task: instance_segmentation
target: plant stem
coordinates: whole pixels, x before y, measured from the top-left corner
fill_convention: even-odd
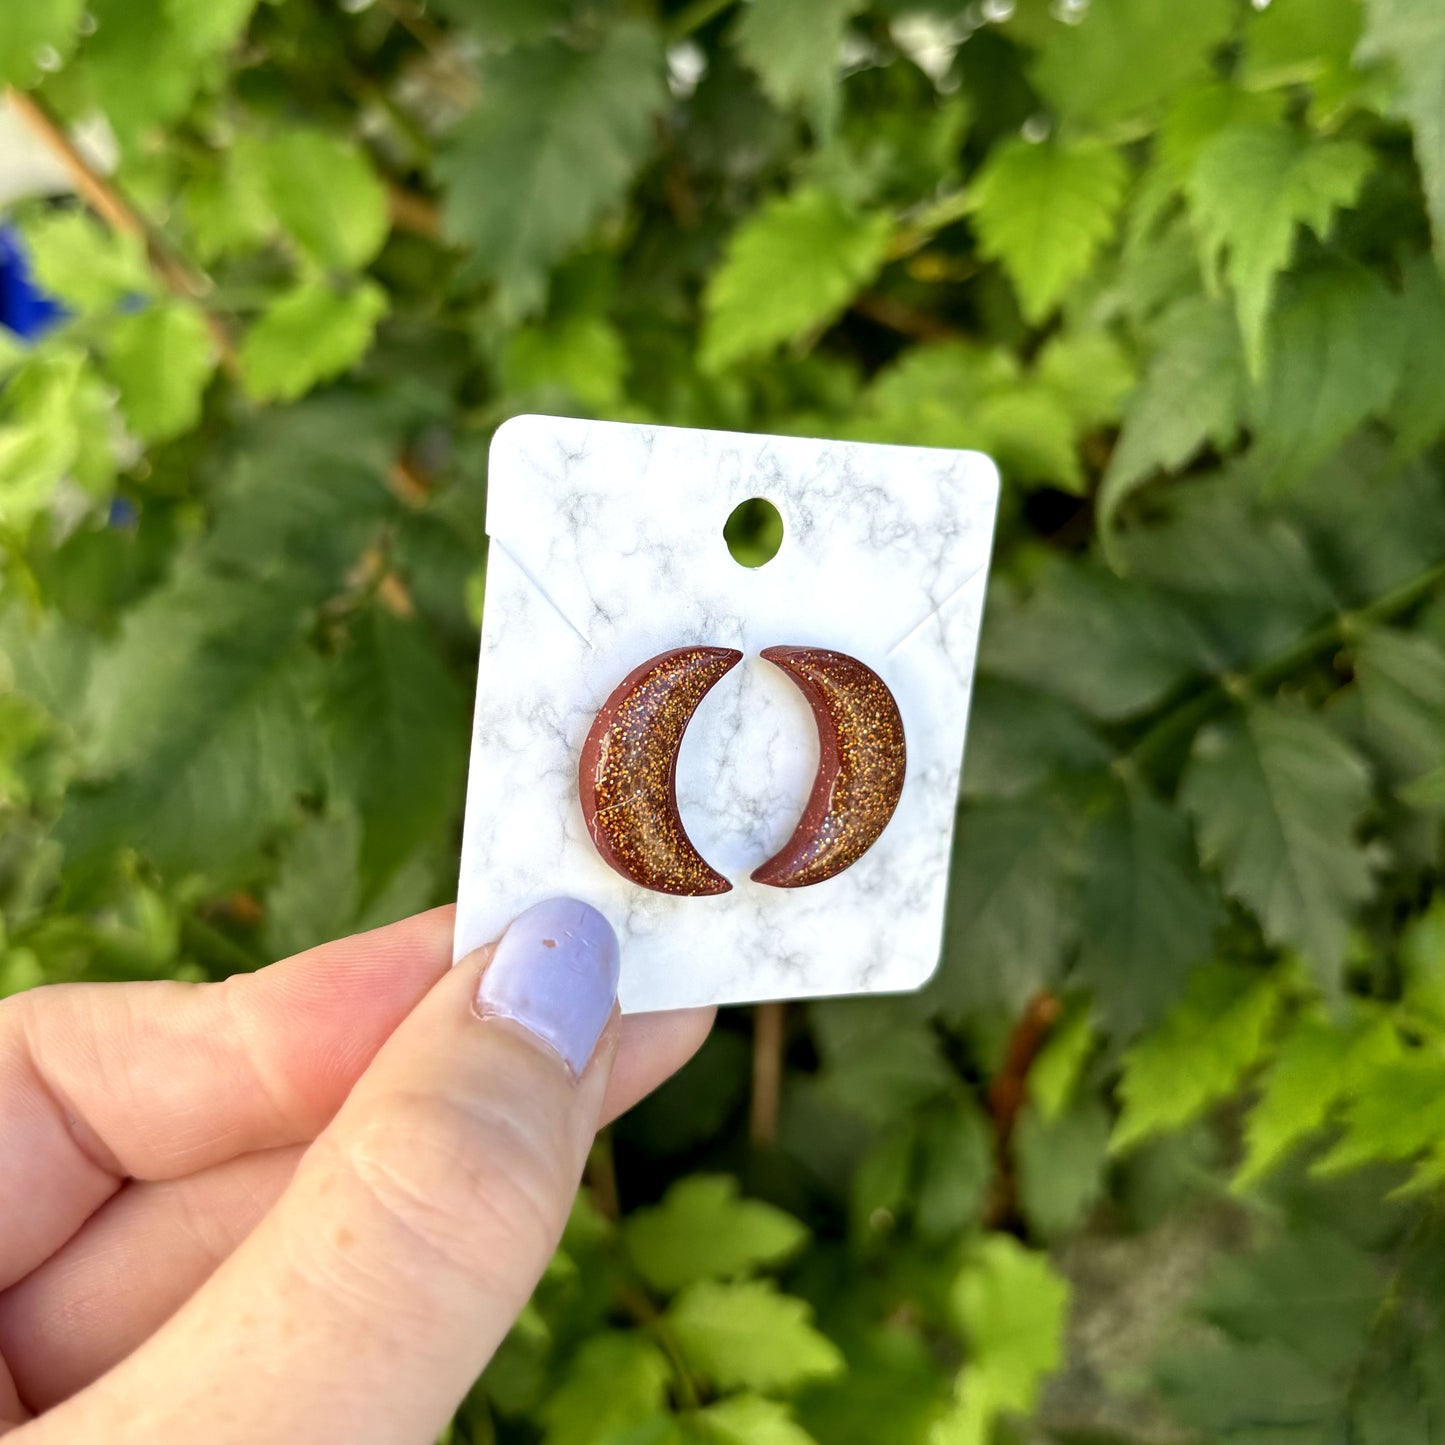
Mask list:
[[[1012,1142],[1018,1118],[1027,1097],[1028,1075],[1062,1010],[1062,1003],[1056,994],[1044,989],[1032,998],[1015,1024],[1009,1037],[1003,1062],[988,1091],[988,1105],[994,1133],[996,1175],[987,1210],[988,1223],[998,1225],[1012,1218],[1017,1208],[1017,1185],[1012,1154]]]
[[[754,1012],[752,1091],[749,1130],[750,1141],[755,1146],[768,1146],[775,1142],[779,1117],[785,1031],[785,1005],[780,1002],[758,1004]]]
[[[1202,724],[1227,708],[1232,700],[1271,688],[1322,654],[1343,645],[1360,626],[1390,622],[1445,585],[1445,562],[1423,570],[1405,583],[1353,611],[1340,613],[1308,632],[1294,644],[1242,674],[1217,676],[1209,680],[1199,692],[1183,700],[1152,725],[1127,756],[1134,764],[1145,765],[1160,758],[1173,743],[1192,734]]]
[[[670,19],[664,28],[666,42],[672,44],[686,38],[731,7],[736,0],[693,0]]]
[[[98,173],[37,95],[11,88],[6,96],[11,110],[63,167],[79,195],[114,231],[137,238],[145,248],[151,268],[163,285],[174,295],[197,306],[210,333],[223,369],[233,380],[239,378],[238,354],[222,321],[201,304],[199,298],[212,289],[209,277],[177,256],[147,219],[137,210],[110,179]]]

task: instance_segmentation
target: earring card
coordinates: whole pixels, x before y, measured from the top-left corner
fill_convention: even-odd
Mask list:
[[[496,938],[520,911],[548,896],[570,895],[597,906],[615,925],[622,943],[621,1005],[628,1011],[919,988],[939,963],[956,796],[998,496],[997,469],[979,453],[526,416],[504,423],[491,445],[487,516],[489,552],[455,943],[457,958]],[[734,887],[720,896],[672,896],[643,889],[602,862],[585,826],[577,786],[580,753],[595,715],[620,681],[648,658],[683,645],[739,648],[745,656],[700,703],[681,744],[675,773],[678,810],[694,846]],[[789,890],[753,883],[748,875],[786,842],[800,818],[819,764],[818,726],[799,689],[759,652],[791,644],[846,652],[880,675],[896,699],[906,732],[907,772],[897,810],[877,841],[852,867],[818,884]],[[775,558],[755,569],[733,561],[722,528],[737,505],[757,496],[777,507],[785,534]]]

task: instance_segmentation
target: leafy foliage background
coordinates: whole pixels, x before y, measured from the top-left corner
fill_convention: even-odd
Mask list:
[[[482,567],[486,441],[520,409],[988,449],[1005,471],[1005,501],[963,792],[945,967],[921,997],[732,1013],[688,1071],[603,1140],[567,1240],[537,1298],[452,1427],[452,1439],[565,1445],[981,1445],[985,1442],[1390,1442],[1445,1440],[1445,892],[1441,885],[1445,761],[1445,12],[1435,0],[1192,1],[646,0],[25,0],[0,6],[0,73],[36,132],[104,114],[120,156],[79,205],[29,204],[19,216],[41,283],[66,303],[67,321],[31,347],[0,331],[0,992],[68,978],[216,977],[452,896]]]

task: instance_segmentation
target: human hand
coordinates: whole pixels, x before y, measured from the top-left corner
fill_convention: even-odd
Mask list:
[[[710,1026],[712,1010],[616,1018],[616,939],[599,913],[560,899],[522,914],[498,944],[449,969],[453,910],[437,910],[217,984],[154,983],[75,985],[36,990],[0,1004],[0,1434],[17,1445],[196,1445],[346,1441],[348,1445],[425,1445],[435,1438],[528,1299],[560,1236],[595,1130],[650,1091],[695,1052]]]

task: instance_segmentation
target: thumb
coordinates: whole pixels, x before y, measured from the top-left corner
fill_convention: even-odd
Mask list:
[[[398,1027],[304,1159],[289,1189],[241,1248],[152,1340],[110,1375],[45,1419],[62,1439],[87,1439],[230,1442],[347,1440],[348,1445],[422,1445],[436,1437],[525,1304],[560,1238],[597,1125],[613,1053],[619,944],[605,917],[579,901],[551,900],[523,913],[506,932],[478,977],[479,955],[449,972]],[[74,1411],[96,1412],[89,1420],[65,1419]]]

